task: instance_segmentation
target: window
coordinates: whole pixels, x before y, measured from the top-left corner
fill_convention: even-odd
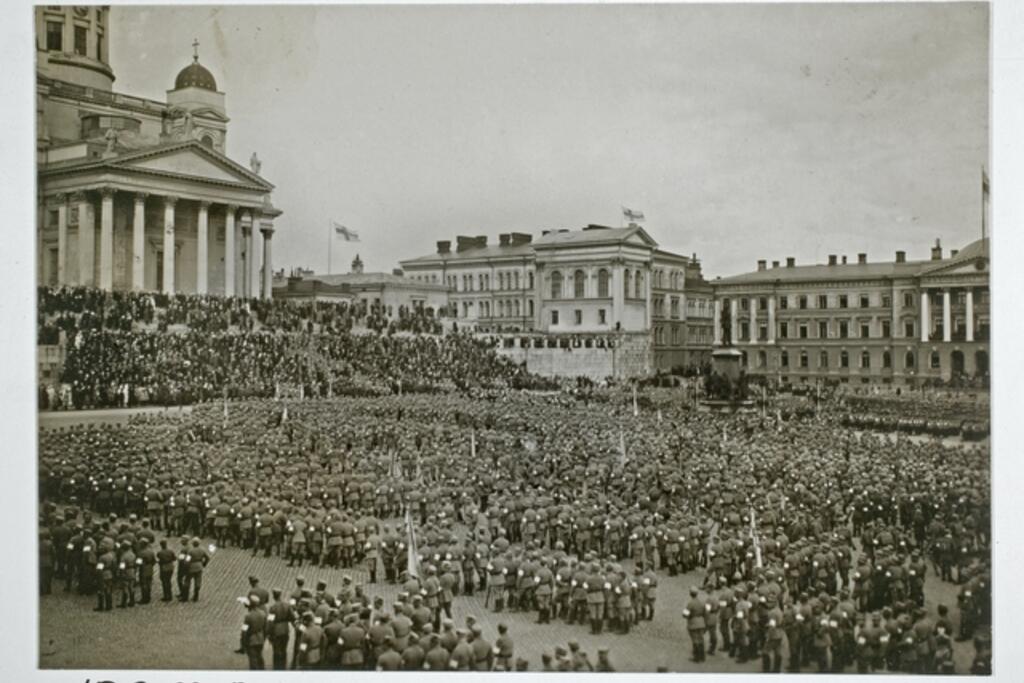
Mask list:
[[[844,350],[840,354],[840,368],[849,368],[849,361],[848,352]]]
[[[519,276],[519,272],[515,271],[513,274],[513,288],[517,291],[520,287]]]
[[[740,301],[740,306],[741,310],[745,311],[749,310],[749,300],[745,298],[741,298]]]
[[[819,355],[819,368],[827,368],[829,364],[828,355],[828,351],[821,351]]]
[[[838,300],[839,308],[844,309],[848,307],[848,299],[847,295],[839,295]]]
[[[767,341],[767,336],[768,328],[766,323],[760,323],[758,330],[758,341]]]
[[[882,335],[883,338],[889,338],[891,335],[891,321],[887,320],[881,321]]]
[[[884,351],[882,357],[882,368],[888,369],[892,367],[891,355],[889,351]]]
[[[670,302],[670,314],[672,318],[679,318],[679,301],[678,297],[672,296]]]
[[[586,276],[582,270],[576,270],[574,274],[574,298],[580,299],[585,297],[585,292]]]
[[[839,326],[839,338],[847,338],[849,333],[848,330],[848,322],[844,321],[840,321]]]
[[[528,289],[531,290],[534,288],[534,275],[533,271],[529,271],[527,275],[528,277]]]
[[[915,335],[915,325],[913,321],[905,321],[904,326],[904,336],[908,338],[913,338]]]
[[[635,298],[639,299],[644,298],[643,285],[643,274],[639,271],[635,271],[634,284]]]
[[[798,305],[799,309],[807,309],[808,304],[806,295],[800,295],[798,298]]]
[[[201,144],[207,148],[213,148],[213,139],[208,135],[204,135],[201,140]]]
[[[789,367],[789,356],[788,351],[782,351],[780,357],[780,366],[784,368]]]
[[[519,300],[515,300],[514,305],[514,313],[516,317],[520,317],[521,315],[521,307],[520,302]]]
[[[608,270],[601,268],[598,273],[598,298],[609,298],[609,274]]]
[[[556,300],[562,298],[562,283],[563,279],[561,273],[558,271],[554,271],[551,276],[551,298]]]
[[[551,325],[556,326],[559,324],[559,311],[553,310],[551,313]]]
[[[938,351],[932,351],[930,358],[930,367],[933,369],[939,369],[941,365],[940,359],[940,355]]]
[[[913,369],[915,366],[915,354],[911,351],[907,351],[905,355],[905,369]]]
[[[859,304],[860,308],[870,308],[870,298],[868,294],[861,294],[859,298]]]
[[[103,44],[104,36],[102,31],[97,32],[97,49],[96,58],[99,60],[103,60]]]
[[[818,326],[818,337],[822,339],[828,339],[828,321],[819,321]]]
[[[788,323],[784,321],[779,323],[780,337],[784,339],[788,339]]]
[[[828,309],[828,299],[827,295],[818,295],[818,309]]]
[[[62,42],[63,34],[63,22],[48,21],[46,24],[46,49],[49,51],[63,51],[63,46]]]
[[[802,339],[808,339],[809,335],[808,325],[805,323],[801,323],[799,327],[799,337]]]
[[[534,303],[533,299],[531,299],[527,301],[528,314],[531,318],[534,316]]]
[[[870,327],[868,323],[861,323],[860,328],[860,338],[870,338]]]
[[[575,309],[574,314],[574,320],[576,325],[582,325],[582,309]]]
[[[788,309],[788,296],[783,295],[778,298],[779,307],[782,311]]]
[[[624,270],[623,298],[630,298],[630,284],[631,272],[628,270]]]
[[[87,52],[87,44],[88,32],[86,27],[78,26],[74,26],[74,54],[85,56]]]
[[[881,304],[883,308],[891,308],[891,297],[888,295],[883,295],[882,298],[882,304]]]
[[[758,304],[758,310],[767,310],[768,306],[767,299],[766,297],[760,297]]]
[[[903,303],[904,301],[904,307],[913,308],[915,304],[915,297],[913,292],[904,292]]]
[[[871,366],[871,359],[869,351],[863,351],[861,355],[861,367],[868,370]]]
[[[799,359],[799,368],[809,368],[809,357],[806,351],[801,351]]]
[[[603,325],[607,323],[606,316],[606,309],[598,309],[598,315],[599,323]]]

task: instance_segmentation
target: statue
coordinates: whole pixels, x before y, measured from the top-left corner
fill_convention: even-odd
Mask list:
[[[262,164],[257,155],[254,151],[250,159],[250,166],[253,173],[259,174],[261,169]]]
[[[720,318],[720,326],[722,330],[722,345],[727,347],[732,345],[731,315],[726,307],[722,307]]]
[[[118,136],[117,131],[111,128],[106,131],[104,136],[106,141],[106,153],[110,154],[115,152],[115,146],[118,140]]]
[[[192,114],[187,110],[184,115],[184,136],[188,138],[192,136],[194,123]]]

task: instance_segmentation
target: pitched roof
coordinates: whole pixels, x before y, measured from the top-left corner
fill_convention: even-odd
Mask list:
[[[581,230],[569,231],[553,231],[543,235],[532,243],[539,248],[546,248],[570,245],[588,245],[623,242],[637,234],[643,241],[653,247],[658,245],[640,226],[617,228],[598,226],[589,226]]]

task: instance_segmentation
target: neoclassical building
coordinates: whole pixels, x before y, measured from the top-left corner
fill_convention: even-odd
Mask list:
[[[271,203],[272,184],[260,176],[260,163],[254,152],[247,168],[226,156],[228,122],[224,96],[210,71],[199,62],[197,42],[192,59],[177,75],[164,103],[113,91],[114,73],[108,62],[109,8],[100,6],[36,6],[35,13],[37,42],[38,278],[42,284],[93,286],[113,290],[140,290],[265,297],[272,295],[274,221],[282,212]]]
[[[897,251],[890,261],[869,261],[866,253],[858,254],[855,262],[833,254],[825,264],[797,265],[792,256],[784,263],[759,261],[754,272],[714,280],[715,306],[715,345],[731,340],[749,373],[800,384],[825,379],[854,384],[919,384],[932,378],[947,381],[954,376],[985,377],[989,374],[990,335],[989,242],[983,238],[945,256],[938,240],[928,259],[908,260],[905,251]]]
[[[503,335],[506,352],[528,363],[532,371],[549,374],[627,377],[701,363],[710,355],[712,336],[713,291],[704,279],[696,255],[689,257],[662,250],[644,228],[636,224],[625,227],[590,225],[578,230],[544,230],[539,237],[519,232],[499,234],[497,244],[489,244],[486,236],[458,236],[455,241],[439,241],[435,253],[400,262],[406,277],[427,284],[442,284],[448,286],[449,310],[455,311],[458,324],[481,333]],[[550,353],[546,350],[575,351],[570,355]]]

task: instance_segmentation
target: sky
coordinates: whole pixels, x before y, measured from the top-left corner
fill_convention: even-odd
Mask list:
[[[948,251],[981,236],[981,168],[988,165],[989,9],[981,3],[863,5],[713,5],[113,7],[109,53],[117,91],[163,100],[178,71],[191,62],[193,38],[198,39],[200,59],[226,94],[229,156],[244,164],[257,151],[282,216],[276,220],[275,266],[327,269],[329,242],[333,272],[346,272],[357,251],[370,271],[391,270],[401,260],[433,252],[437,240],[485,234],[495,243],[500,232],[622,224],[622,206],[645,212],[644,227],[663,249],[699,256],[707,279],[754,270],[757,259],[821,263],[832,253],[889,261],[901,249],[911,258],[925,258],[937,237]],[[358,244],[328,237],[331,219],[359,232]]]

